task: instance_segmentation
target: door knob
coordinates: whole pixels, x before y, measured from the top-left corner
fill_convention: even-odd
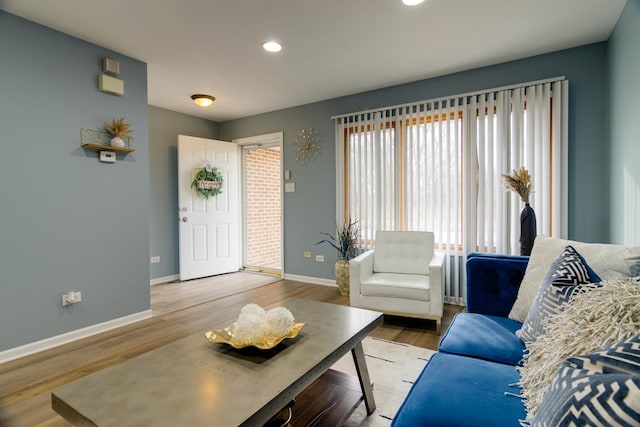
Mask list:
[[[182,222],[186,222],[184,223],[188,222],[188,218],[187,217],[183,217],[182,220]]]

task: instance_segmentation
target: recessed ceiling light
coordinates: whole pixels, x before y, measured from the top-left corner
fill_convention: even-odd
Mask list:
[[[263,44],[263,47],[266,51],[271,52],[277,52],[281,51],[282,47],[280,44],[274,41],[270,41]]]
[[[190,97],[196,104],[202,107],[207,107],[211,105],[212,105],[216,98],[210,95],[200,94],[195,94]]]
[[[403,3],[408,6],[414,6],[420,4],[424,2],[424,0],[403,0]]]

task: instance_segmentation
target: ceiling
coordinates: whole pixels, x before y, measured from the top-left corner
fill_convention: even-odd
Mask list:
[[[427,0],[419,6],[407,7],[398,0],[0,0],[0,9],[148,63],[148,103],[152,105],[220,122],[261,113],[489,65],[608,39],[627,0]],[[194,93],[209,93],[218,99],[210,108],[197,107],[189,97]],[[279,41],[284,49],[276,54],[265,52],[261,44],[272,39]]]

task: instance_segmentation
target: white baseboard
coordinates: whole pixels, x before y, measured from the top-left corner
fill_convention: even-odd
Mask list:
[[[327,279],[319,278],[304,276],[288,274],[284,273],[284,279],[309,283],[323,285],[328,286],[337,287],[335,280],[331,279]]]
[[[154,279],[150,279],[150,286],[152,286],[160,284],[172,282],[179,279],[179,275],[170,275],[172,276],[167,276]]]
[[[0,364],[23,357],[42,351],[64,344],[104,332],[136,322],[144,320],[152,317],[152,310],[146,310],[141,312],[118,318],[55,336],[0,352]]]

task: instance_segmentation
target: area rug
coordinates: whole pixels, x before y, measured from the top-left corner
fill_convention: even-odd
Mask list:
[[[371,337],[363,339],[363,347],[370,377],[373,384],[373,391],[376,404],[376,410],[371,416],[367,416],[364,403],[360,404],[344,426],[351,427],[388,427],[415,380],[419,375],[434,351],[405,344]],[[333,365],[333,369],[353,375],[357,375],[351,353],[349,353]]]

